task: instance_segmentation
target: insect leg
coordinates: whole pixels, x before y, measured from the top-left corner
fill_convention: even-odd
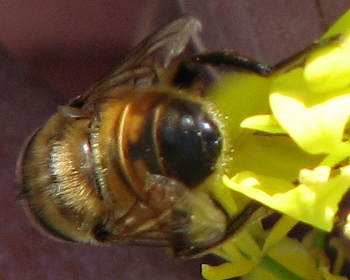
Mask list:
[[[174,252],[177,257],[184,258],[193,258],[202,256],[206,251],[212,248],[221,244],[238,232],[246,224],[252,221],[252,216],[261,208],[261,204],[254,201],[250,201],[238,215],[233,217],[229,218],[228,222],[227,229],[223,238],[219,240],[216,244],[211,244],[208,246],[196,247],[192,247],[186,250],[179,252]]]
[[[187,88],[191,87],[198,77],[198,72],[197,65],[208,65],[223,68],[232,68],[241,71],[251,72],[264,77],[288,71],[302,64],[309,52],[317,48],[327,47],[332,44],[339,44],[344,39],[342,34],[321,39],[316,41],[302,50],[271,67],[246,57],[240,56],[234,52],[218,51],[195,54],[181,62],[173,79],[173,84],[177,86]]]
[[[342,34],[338,34],[327,38],[322,38],[313,42],[313,43],[300,51],[290,56],[278,63],[272,67],[271,68],[271,74],[277,74],[281,73],[286,72],[294,68],[303,64],[307,55],[313,50],[319,48],[327,47],[333,44],[339,44],[344,40],[344,36]]]
[[[246,71],[255,73],[262,76],[269,76],[271,71],[270,67],[258,62],[242,56],[237,55],[235,52],[224,52],[218,51],[216,52],[211,52],[196,54],[182,61],[177,70],[174,76],[173,80],[173,84],[177,86],[187,88],[191,87],[196,80],[198,76],[198,65],[208,65],[217,67],[222,68],[232,68],[236,69],[240,71]]]

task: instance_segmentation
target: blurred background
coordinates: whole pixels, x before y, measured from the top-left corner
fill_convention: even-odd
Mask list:
[[[107,1],[99,0],[81,1],[56,0],[48,1],[0,0],[0,125],[1,129],[0,136],[0,275],[1,279],[155,279],[183,280],[200,279],[200,264],[211,260],[178,261],[159,249],[116,245],[104,247],[56,242],[41,235],[29,222],[19,202],[15,184],[15,164],[22,143],[28,134],[46,120],[55,110],[58,105],[81,93],[126,55],[133,46],[150,32],[184,13],[195,15],[202,20],[204,27],[201,37],[206,47],[211,50],[233,49],[242,55],[254,58],[271,65],[307,46],[318,37],[343,13],[350,8],[350,0],[274,1],[262,0],[151,0]]]

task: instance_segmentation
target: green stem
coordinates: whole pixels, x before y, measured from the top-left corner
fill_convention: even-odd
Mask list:
[[[261,265],[264,269],[268,271],[275,276],[280,279],[287,280],[285,279],[292,280],[306,280],[305,278],[301,277],[288,269],[284,266],[271,257],[267,255],[265,255],[262,260]]]

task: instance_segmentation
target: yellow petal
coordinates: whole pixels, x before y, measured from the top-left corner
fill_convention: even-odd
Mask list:
[[[304,78],[308,82],[310,90],[317,93],[323,93],[329,91],[333,91],[348,85],[350,82],[350,60],[344,58],[350,57],[350,41],[348,37],[344,37],[335,47],[333,43],[329,46],[318,49],[311,53],[308,58],[305,65]]]
[[[350,145],[348,141],[343,141],[345,127],[349,118],[350,112],[350,88],[345,89],[337,95],[328,99],[316,97],[305,88],[305,83],[302,82],[300,69],[296,69],[279,77],[273,87],[273,92],[270,96],[270,103],[274,116],[280,124],[301,148],[310,153],[315,154],[319,154],[323,153],[336,155],[341,158],[350,155]],[[296,85],[292,83],[297,79],[301,82]]]
[[[335,215],[338,209],[339,202],[350,186],[350,167],[342,168],[340,174],[331,179],[326,183],[315,184],[307,185],[301,184],[294,188],[290,186],[291,184],[286,181],[284,182],[279,179],[273,178],[268,178],[245,172],[244,179],[236,179],[243,176],[238,174],[230,180],[228,177],[224,176],[224,184],[230,188],[247,196],[275,210],[288,215],[293,218],[311,225],[326,231],[331,231],[333,227]],[[276,185],[280,185],[280,188],[290,188],[290,190],[283,192],[272,192]]]
[[[323,38],[327,38],[341,34],[343,39],[336,42],[332,43],[327,46],[318,48],[312,52],[307,59],[305,66],[305,70],[304,77],[308,82],[312,91],[321,93],[338,89],[349,84],[350,80],[350,60],[346,58],[350,57],[350,43],[349,39],[350,35],[350,11],[348,11],[324,34]]]
[[[225,118],[226,128],[230,138],[234,141],[241,134],[242,130],[240,126],[241,121],[247,117],[259,113],[269,113],[270,111],[268,101],[268,96],[270,88],[271,79],[261,77],[251,73],[234,73],[223,77],[210,88],[206,96],[213,102],[220,113]]]
[[[242,129],[243,128],[248,128],[254,130],[262,131],[267,133],[276,134],[285,134],[286,132],[280,125],[273,115],[254,115],[256,116],[249,117],[244,120],[241,124]]]

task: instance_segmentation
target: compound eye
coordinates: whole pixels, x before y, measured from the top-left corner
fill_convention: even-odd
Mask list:
[[[217,125],[210,115],[204,109],[202,105],[184,100],[175,100],[168,106],[161,124],[160,135],[160,142],[166,168],[170,175],[189,186],[195,186],[201,182],[206,178],[214,171],[217,160],[221,153],[222,147],[222,136]]]

